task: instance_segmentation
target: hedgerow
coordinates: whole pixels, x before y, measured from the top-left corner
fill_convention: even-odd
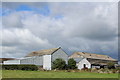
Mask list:
[[[25,64],[26,65],[21,64],[19,65],[2,65],[2,69],[5,70],[28,70],[37,71],[38,69],[39,68],[35,65]]]

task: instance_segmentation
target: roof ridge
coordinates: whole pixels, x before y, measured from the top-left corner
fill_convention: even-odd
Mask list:
[[[83,53],[91,54],[100,55],[107,56],[109,55],[100,54],[94,53],[82,52]]]
[[[37,50],[39,51],[46,50],[57,49],[59,48],[51,48],[49,49],[45,49]],[[37,52],[37,51],[33,51],[33,52]]]
[[[54,51],[50,54],[52,54],[59,50],[61,47],[58,48]]]

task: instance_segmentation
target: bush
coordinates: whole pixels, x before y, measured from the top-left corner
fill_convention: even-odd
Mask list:
[[[80,69],[86,71],[90,70],[86,67],[84,68]]]
[[[5,70],[30,70],[34,71],[38,70],[38,67],[35,65],[2,65],[2,69]]]
[[[55,69],[62,70],[66,69],[67,66],[65,61],[63,59],[59,58],[57,59],[54,61],[53,61],[52,65],[52,69]]]
[[[107,64],[109,69],[115,69],[115,63],[111,62],[110,62]]]
[[[68,61],[68,69],[76,69],[77,68],[76,65],[76,61],[72,58],[71,57]]]

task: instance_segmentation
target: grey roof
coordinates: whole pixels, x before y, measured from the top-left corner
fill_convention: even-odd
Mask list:
[[[61,48],[59,47],[60,48],[55,48],[42,50],[38,51],[34,51],[25,56],[26,57],[38,56],[45,55],[50,55],[54,53],[55,52]]]
[[[85,58],[73,58],[77,63],[84,59]]]

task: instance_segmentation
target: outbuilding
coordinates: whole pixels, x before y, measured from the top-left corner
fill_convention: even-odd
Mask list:
[[[38,66],[42,66],[43,68],[44,69],[49,70],[53,69],[50,67],[52,67],[52,63],[55,59],[60,58],[66,61],[67,64],[68,60],[68,56],[66,52],[60,47],[59,48],[45,49],[46,50],[35,51],[30,53],[26,56],[23,58],[18,59],[14,60],[12,60],[4,61],[4,64],[34,64]]]
[[[76,62],[78,64],[76,64],[78,68],[78,69],[87,68],[103,68],[107,67],[109,62],[113,62],[113,63],[117,64],[118,61],[115,59],[114,59],[107,55],[103,55],[90,53],[82,52],[76,52],[72,54],[69,58],[73,58]]]

